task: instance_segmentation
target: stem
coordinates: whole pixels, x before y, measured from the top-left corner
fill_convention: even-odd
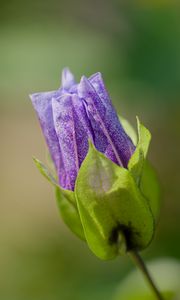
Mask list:
[[[155,284],[145,264],[141,257],[138,253],[139,252],[134,251],[130,251],[129,254],[129,255],[137,267],[143,274],[150,286],[153,292],[156,297],[157,300],[164,300],[163,296],[162,295]]]

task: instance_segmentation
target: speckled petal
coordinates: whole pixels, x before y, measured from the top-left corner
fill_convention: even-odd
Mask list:
[[[85,104],[86,108],[92,127],[94,131],[94,142],[97,149],[105,154],[109,158],[116,163],[122,166],[127,167],[128,162],[135,148],[129,137],[126,134],[124,130],[119,121],[117,114],[112,105],[108,104],[104,100],[104,98],[100,98],[96,90],[88,79],[84,76],[83,76],[78,87],[78,94]]]
[[[75,182],[79,168],[86,155],[88,151],[88,136],[91,134],[85,109],[83,105],[82,101],[80,101],[77,95],[73,94],[64,94],[58,99],[53,99],[52,104],[54,124],[60,147],[63,161],[65,168],[62,173],[62,169],[58,175],[60,181],[60,185],[65,189],[74,190]],[[61,181],[63,177],[63,182]]]
[[[52,92],[37,93],[30,95],[31,100],[34,108],[38,116],[44,136],[46,140],[52,159],[55,165],[57,171],[62,167],[61,164],[61,154],[60,150],[59,143],[54,126],[53,118],[52,113],[52,98],[60,95],[59,91],[50,91]]]
[[[76,83],[73,75],[69,69],[68,68],[64,68],[62,72],[62,76],[61,80],[62,86],[63,89],[68,90]]]
[[[94,74],[90,77],[89,78],[90,83],[91,83],[95,90],[98,95],[105,106],[110,105],[112,105],[111,100],[105,86],[102,76],[100,72],[98,72]]]

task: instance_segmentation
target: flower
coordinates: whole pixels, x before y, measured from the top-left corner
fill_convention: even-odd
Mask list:
[[[147,247],[152,240],[159,212],[160,196],[158,182],[154,170],[146,159],[151,137],[149,130],[137,119],[138,136],[133,130],[128,121],[121,118],[121,122],[112,104],[100,73],[95,74],[88,78],[83,76],[78,84],[67,67],[62,71],[62,83],[60,88],[55,91],[34,94],[30,96],[34,107],[36,111],[53,161],[57,172],[58,182],[45,166],[39,160],[34,159],[36,165],[40,171],[52,184],[55,188],[57,201],[62,218],[71,231],[80,238],[86,241],[89,247],[97,257],[107,260],[131,250],[141,250]]]
[[[82,76],[80,83],[76,83],[74,77],[67,67],[62,71],[62,86],[56,91],[37,93],[30,95],[34,107],[37,113],[42,129],[45,138],[53,161],[56,169],[61,188],[68,190],[74,190],[76,178],[81,165],[87,154],[89,146],[87,141],[90,139],[98,151],[102,152],[105,156],[120,166],[127,168],[128,162],[134,151],[135,147],[130,138],[123,129],[116,112],[112,105],[110,98],[104,84],[101,73],[97,73],[88,78]]]

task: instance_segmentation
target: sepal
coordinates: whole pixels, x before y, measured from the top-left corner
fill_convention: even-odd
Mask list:
[[[33,158],[34,161],[38,169],[43,176],[55,187],[56,197],[61,216],[65,223],[73,233],[83,240],[85,240],[85,238],[83,228],[80,220],[79,213],[77,209],[77,207],[75,199],[75,195],[73,191],[67,190],[62,189],[54,177],[45,165],[39,160],[35,158]]]
[[[141,123],[137,117],[138,136],[138,140],[136,149],[129,161],[128,168],[137,184],[140,190],[146,199],[149,206],[152,212],[155,222],[157,222],[159,214],[161,202],[160,200],[161,196],[160,187],[158,178],[154,169],[150,163],[147,159],[147,154],[151,138],[151,135],[148,129]],[[127,131],[128,130],[132,131],[131,127],[127,127]]]
[[[122,125],[126,133],[131,139],[134,145],[136,146],[137,144],[137,134],[134,128],[130,123],[128,120],[123,117],[119,115],[118,117],[119,117],[120,122]]]
[[[73,191],[65,190],[61,189],[60,187],[56,187],[56,197],[58,205],[62,218],[65,223],[73,233],[79,237],[80,239],[85,240],[84,232],[77,208],[76,202],[75,199],[75,195]]]
[[[107,158],[101,153],[97,151],[91,143],[90,144],[88,154],[83,162],[78,174],[76,182],[75,191],[76,199],[78,208],[86,239],[91,250],[100,258],[105,260],[114,258],[119,252],[119,245],[118,240],[119,232],[124,233],[127,250],[138,249],[143,249],[149,244],[153,236],[154,230],[154,220],[151,211],[147,202],[140,191],[130,171],[117,165]]]
[[[142,193],[145,197],[146,198],[149,205],[153,214],[156,223],[158,222],[161,204],[161,191],[158,177],[155,170],[151,164],[146,160],[144,164],[143,171],[141,177],[140,185],[140,189]]]
[[[58,183],[56,179],[49,170],[41,161],[34,157],[33,156],[33,160],[37,168],[44,177],[54,186],[58,186]]]
[[[151,138],[151,135],[148,129],[142,124],[140,122],[137,116],[138,139],[138,143],[137,144],[136,149],[130,159],[128,164],[128,168],[137,184],[138,185],[139,185],[141,178],[143,170],[144,163],[146,158],[150,142]]]

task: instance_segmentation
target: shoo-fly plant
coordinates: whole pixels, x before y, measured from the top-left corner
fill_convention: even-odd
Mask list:
[[[82,76],[80,83],[76,82],[71,72],[67,68],[62,71],[61,87],[55,91],[37,93],[30,95],[31,100],[38,117],[55,169],[54,175],[38,160],[34,160],[41,173],[50,181],[55,188],[58,205],[63,219],[72,232],[87,243],[92,252],[101,259],[108,260],[127,253],[131,257],[147,278],[150,285],[155,294],[157,299],[163,299],[160,293],[151,278],[138,252],[147,247],[152,240],[156,226],[159,210],[159,187],[154,170],[146,158],[151,138],[151,134],[137,118],[137,137],[134,130],[128,122],[117,115],[103,81],[101,73],[97,73],[88,78]]]

